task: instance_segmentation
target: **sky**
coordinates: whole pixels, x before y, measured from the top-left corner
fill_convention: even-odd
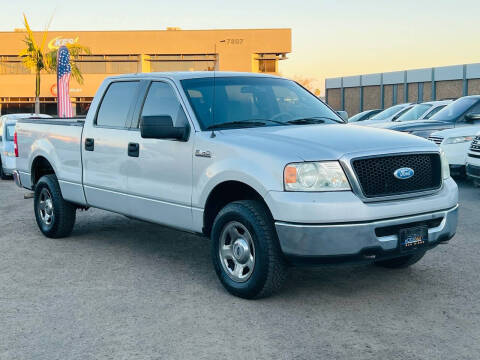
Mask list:
[[[179,27],[183,29],[262,28],[292,28],[292,52],[287,60],[280,62],[280,71],[282,75],[293,78],[312,79],[323,92],[324,78],[418,68],[480,62],[480,0],[329,0],[262,0],[244,0],[240,1],[218,0],[183,0],[171,1],[149,0],[83,0],[79,1],[33,0],[8,1],[0,0],[0,31],[11,31],[22,26],[22,12],[26,13],[33,30],[42,30],[54,14],[50,30],[123,30],[164,29],[168,27]]]

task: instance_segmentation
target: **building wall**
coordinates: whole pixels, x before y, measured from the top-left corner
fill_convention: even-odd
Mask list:
[[[384,106],[387,107],[391,106],[393,102],[393,85],[384,85]]]
[[[408,102],[417,102],[418,100],[418,83],[410,83],[412,84],[408,84]]]
[[[430,82],[424,82],[423,91],[423,101],[431,101],[432,99],[432,83]]]
[[[47,48],[53,51],[64,43],[77,43],[90,48],[91,55],[82,57],[78,63],[85,70],[83,74],[84,80],[81,84],[72,79],[70,93],[75,102],[80,99],[93,97],[98,87],[105,77],[122,73],[147,72],[156,70],[169,71],[209,70],[274,73],[278,71],[278,61],[285,59],[287,54],[291,52],[291,29],[232,29],[230,30],[172,30],[150,31],[79,31],[49,32],[47,40]],[[12,63],[12,59],[17,57],[24,46],[24,32],[0,32],[0,104],[15,101],[33,103],[35,94],[35,75],[21,69],[21,63]],[[52,74],[42,73],[40,97],[54,99],[56,95],[56,77]],[[99,71],[99,61],[104,67],[106,71]],[[40,42],[42,34],[37,32],[35,36]],[[12,73],[12,64],[15,69],[16,73]]]
[[[462,96],[463,86],[463,80],[451,80],[449,81],[438,81],[436,84],[436,97],[438,100],[450,98],[457,98]]]
[[[380,87],[378,86],[368,86],[364,87],[364,109],[377,109],[381,107],[380,96]],[[358,109],[357,111],[352,113],[351,115],[358,113]]]
[[[358,87],[354,88],[345,88],[345,97],[346,101],[345,105],[345,109],[348,113],[349,114],[355,114],[359,112],[360,106],[360,89],[361,88]]]
[[[468,94],[471,95],[480,95],[480,79],[470,79],[468,83]]]
[[[328,104],[335,110],[341,110],[341,90],[339,89],[328,89],[327,97],[328,99]]]
[[[360,98],[362,84],[364,89],[363,110],[381,106],[380,96],[382,84],[384,89],[384,106],[389,107],[394,103],[440,100],[447,98],[459,98],[467,94],[480,94],[480,63],[475,64],[469,64],[430,68],[361,75],[326,79],[325,84],[326,91],[333,96],[328,96],[328,103],[341,104],[341,100],[335,97],[341,97],[341,90],[342,86],[349,89],[345,94],[344,105],[349,110],[354,110]],[[419,92],[419,84],[423,85],[423,92]],[[404,87],[407,86],[407,98],[405,98]],[[360,110],[360,106],[356,111],[348,114],[353,115]],[[435,92],[432,87],[432,80],[435,84]],[[332,91],[338,89],[336,93]]]

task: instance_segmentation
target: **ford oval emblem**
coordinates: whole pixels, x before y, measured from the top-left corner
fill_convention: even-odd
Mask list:
[[[395,178],[403,180],[408,179],[414,176],[414,170],[410,168],[406,167],[402,168],[400,168],[394,171],[393,176],[394,174]]]

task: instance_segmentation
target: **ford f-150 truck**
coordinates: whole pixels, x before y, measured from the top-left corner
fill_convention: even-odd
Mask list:
[[[289,264],[369,261],[388,268],[406,267],[420,260],[426,251],[453,237],[457,226],[458,190],[449,173],[448,163],[437,146],[430,141],[402,133],[357,126],[347,126],[331,108],[295,82],[270,75],[215,72],[187,72],[125,75],[107,78],[100,87],[85,119],[18,120],[16,132],[17,169],[14,175],[17,185],[34,190],[34,213],[41,232],[48,237],[57,238],[69,235],[73,228],[77,209],[99,208],[210,237],[214,268],[221,282],[230,293],[245,298],[257,298],[269,295],[280,288]]]

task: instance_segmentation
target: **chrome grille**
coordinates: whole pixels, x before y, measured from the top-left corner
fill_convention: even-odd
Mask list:
[[[473,140],[470,147],[470,151],[475,152],[480,152],[480,136],[476,136]]]
[[[444,138],[439,136],[429,136],[428,139],[429,140],[437,144],[438,145],[440,145],[443,141]]]

